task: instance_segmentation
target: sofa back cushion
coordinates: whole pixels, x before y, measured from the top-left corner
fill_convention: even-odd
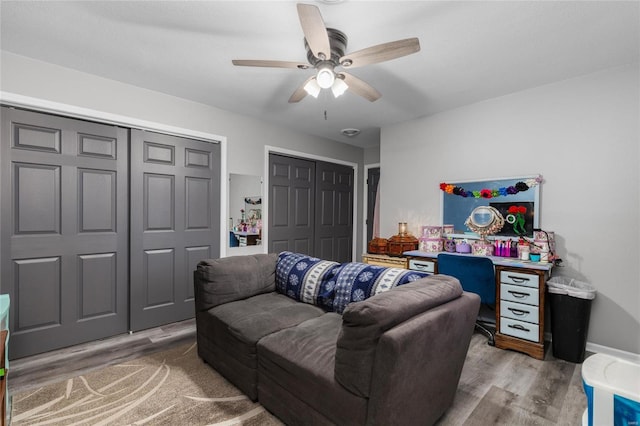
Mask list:
[[[253,254],[255,255],[234,256],[217,259],[207,259],[199,262],[195,274],[196,310],[205,311],[213,307],[233,301],[240,300],[259,294],[275,291],[275,271],[278,258],[276,254]]]
[[[374,357],[378,341],[384,332],[405,321],[421,313],[459,297],[463,291],[459,281],[454,277],[443,275],[433,275],[386,291],[360,302],[349,304],[344,311],[342,329],[338,338],[335,363],[335,379],[343,386],[355,394],[369,398]]]

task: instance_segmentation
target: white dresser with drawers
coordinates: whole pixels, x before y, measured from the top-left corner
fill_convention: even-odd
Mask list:
[[[526,353],[538,359],[544,359],[544,343],[545,295],[546,281],[549,274],[549,270],[496,265],[496,326],[495,343],[496,347],[504,349],[511,349]]]

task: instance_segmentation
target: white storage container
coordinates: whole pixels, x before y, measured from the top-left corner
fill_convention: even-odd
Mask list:
[[[583,426],[616,425],[640,425],[640,365],[604,354],[596,354],[585,359],[582,368],[583,385],[587,399],[587,408],[584,413],[582,421]]]

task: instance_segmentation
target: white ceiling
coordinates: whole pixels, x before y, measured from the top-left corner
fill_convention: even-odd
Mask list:
[[[365,147],[378,145],[381,127],[537,86],[638,61],[640,50],[640,3],[636,1],[509,1],[328,1],[306,2],[318,4],[326,25],[345,32],[349,38],[347,52],[398,39],[418,36],[422,50],[413,55],[349,71],[378,89],[383,97],[373,104],[349,92],[336,100],[326,89],[317,99],[308,96],[296,105],[287,102],[291,94],[314,71],[308,70],[233,67],[231,59],[263,59],[307,61],[295,1],[185,1],[181,2],[133,1],[32,2],[3,0],[0,4],[1,24],[1,46],[3,50],[262,119],[303,132]],[[361,135],[349,139],[339,134],[341,128],[361,128]]]

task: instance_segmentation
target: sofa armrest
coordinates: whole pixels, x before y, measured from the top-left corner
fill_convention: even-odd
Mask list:
[[[476,294],[464,292],[462,296],[430,310],[389,330],[380,338],[375,357],[368,410],[367,424],[433,424],[452,404],[466,357],[480,304],[480,298]]]
[[[379,339],[385,332],[402,323],[435,307],[457,298],[463,293],[459,280],[448,275],[433,275],[391,289],[360,302],[350,303],[343,314],[343,325],[338,339],[335,360],[335,378],[340,384],[353,393],[369,398],[373,366]]]
[[[196,312],[205,311],[216,306],[260,294],[275,291],[275,273],[277,258],[277,254],[256,254],[244,256],[234,256],[217,259],[208,259],[200,261],[194,274],[194,288]]]

